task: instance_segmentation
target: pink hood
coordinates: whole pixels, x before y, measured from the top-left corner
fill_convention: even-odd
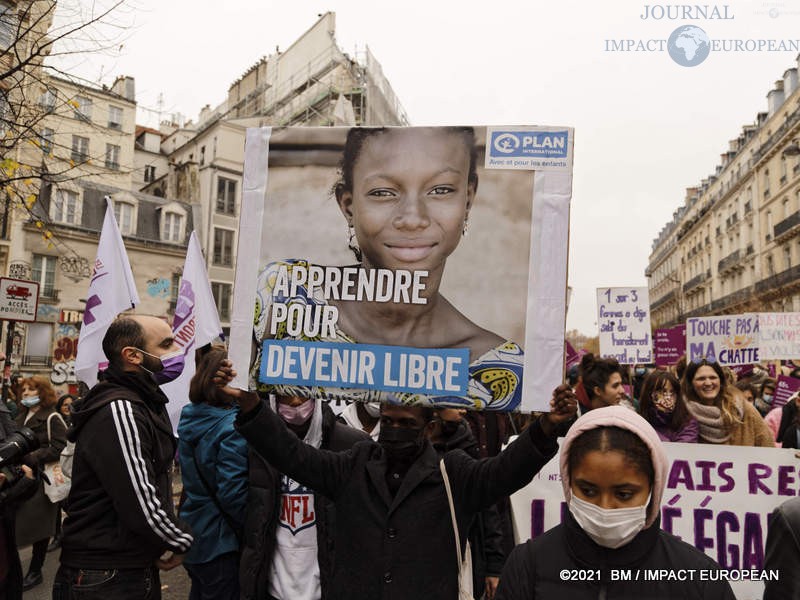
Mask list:
[[[653,464],[655,477],[652,492],[651,502],[647,511],[646,528],[651,526],[658,516],[669,467],[669,463],[661,441],[652,426],[643,418],[631,409],[621,406],[609,406],[590,411],[579,418],[570,428],[560,449],[560,472],[566,501],[569,503],[571,499],[571,488],[568,467],[568,460],[570,448],[574,440],[581,434],[589,430],[604,426],[614,426],[631,431],[639,437],[649,447]]]

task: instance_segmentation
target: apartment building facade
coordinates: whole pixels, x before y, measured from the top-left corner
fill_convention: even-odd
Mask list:
[[[684,202],[654,240],[646,273],[650,295],[652,324],[656,327],[670,326],[696,316],[742,313],[752,311],[800,311],[800,88],[798,84],[798,67],[789,68],[767,94],[767,111],[758,113],[754,123],[744,127],[738,137],[731,140],[714,173],[687,191]]]

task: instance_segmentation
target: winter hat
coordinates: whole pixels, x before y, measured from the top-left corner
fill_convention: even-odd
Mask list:
[[[623,406],[609,406],[590,411],[579,418],[569,430],[560,448],[560,470],[565,499],[569,503],[571,499],[571,485],[568,466],[569,452],[572,444],[576,438],[585,432],[599,427],[613,426],[633,432],[644,442],[650,451],[654,472],[654,480],[651,492],[652,496],[647,512],[645,527],[650,527],[655,521],[658,516],[669,467],[669,463],[661,441],[652,426],[642,417],[632,410]]]

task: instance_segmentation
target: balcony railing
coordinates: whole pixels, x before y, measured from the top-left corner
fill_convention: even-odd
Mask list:
[[[52,356],[48,355],[22,355],[22,366],[26,367],[33,366],[52,367]]]
[[[756,283],[755,290],[758,293],[764,292],[770,290],[787,285],[792,282],[800,280],[800,265],[796,265],[779,273],[766,278]]]
[[[44,287],[40,289],[39,298],[40,301],[46,303],[59,303],[59,294],[60,290],[53,288]]]
[[[798,211],[776,224],[773,229],[775,239],[785,236],[788,237],[797,233],[800,229],[797,225],[800,225],[800,211]]]
[[[729,294],[717,300],[714,300],[710,305],[710,312],[713,313],[723,309],[746,301],[751,298],[753,291],[753,286],[748,286],[748,287]]]
[[[707,280],[707,272],[703,272],[689,280],[688,282],[683,285],[683,292],[686,293],[702,284]]]
[[[735,267],[739,263],[740,257],[740,252],[737,248],[737,250],[727,256],[718,262],[718,272],[721,274],[728,271]]]
[[[663,296],[652,302],[650,307],[652,311],[656,310],[662,306],[673,300],[677,299],[677,295],[676,290],[672,289]]]

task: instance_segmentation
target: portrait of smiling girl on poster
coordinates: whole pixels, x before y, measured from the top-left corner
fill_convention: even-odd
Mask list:
[[[484,169],[486,129],[470,127],[401,127],[393,128],[291,128],[268,130],[262,138],[268,147],[262,211],[248,210],[247,160],[237,268],[237,299],[244,266],[254,277],[255,316],[250,334],[254,343],[250,387],[291,396],[408,404],[430,404],[503,411],[521,409],[525,394],[526,354],[523,350],[531,325],[531,250],[535,176],[532,169]],[[260,221],[260,244],[246,237],[252,221]]]

